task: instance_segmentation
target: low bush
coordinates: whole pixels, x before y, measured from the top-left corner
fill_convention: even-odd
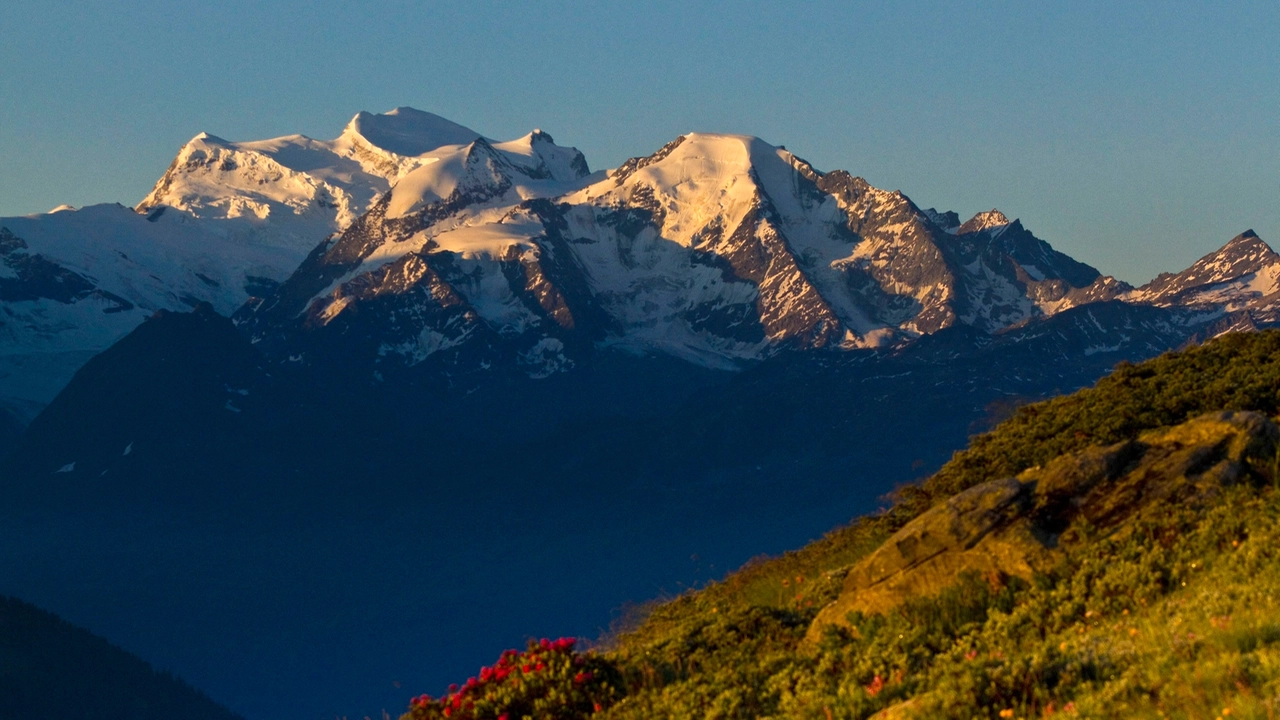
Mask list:
[[[544,720],[566,720],[583,717],[602,710],[616,698],[619,688],[619,676],[613,664],[595,653],[579,653],[574,650],[576,641],[570,637],[556,640],[531,641],[524,653],[513,650],[504,651],[494,666],[482,668],[477,676],[470,678],[461,686],[453,685],[440,699],[423,694],[412,701],[410,711],[403,718],[414,720],[520,720],[526,718]]]

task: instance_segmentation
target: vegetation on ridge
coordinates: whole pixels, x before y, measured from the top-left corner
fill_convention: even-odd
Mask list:
[[[1123,365],[1091,389],[1022,408],[1010,420],[975,440],[926,482],[904,490],[886,513],[857,521],[794,553],[751,565],[719,582],[655,607],[639,625],[614,637],[592,661],[608,663],[621,679],[622,699],[578,715],[611,718],[751,718],[980,717],[1276,717],[1280,704],[1280,460],[1274,439],[1280,432],[1266,419],[1250,415],[1255,443],[1173,427],[1211,411],[1233,410],[1275,415],[1280,404],[1280,332],[1233,335],[1138,365]],[[1088,464],[1091,449],[1129,441],[1139,448],[1169,447],[1132,463],[1090,496],[1104,518],[1118,508],[1129,514],[1113,523],[1076,516],[1053,541],[1054,563],[1026,578],[1002,574],[962,574],[938,593],[916,597],[883,614],[849,613],[848,623],[810,629],[820,610],[840,596],[848,570],[911,521],[961,491],[1020,473],[1029,483],[1064,463]],[[1173,488],[1170,495],[1131,504],[1135,483],[1159,482]]]

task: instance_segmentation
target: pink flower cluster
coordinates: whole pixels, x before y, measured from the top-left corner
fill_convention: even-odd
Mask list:
[[[600,700],[608,697],[599,693],[608,685],[598,687],[598,673],[592,670],[602,661],[594,656],[575,653],[576,639],[562,638],[554,640],[545,639],[530,641],[527,651],[505,650],[493,666],[482,667],[477,676],[469,678],[462,686],[451,685],[444,696],[437,699],[425,694],[411,699],[409,718],[424,720],[441,717],[456,720],[479,719],[508,720],[508,710],[519,716],[531,709],[530,704],[545,703],[550,697],[559,697],[582,710],[600,712]]]

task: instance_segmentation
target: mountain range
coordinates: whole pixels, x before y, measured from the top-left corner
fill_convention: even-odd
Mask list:
[[[759,553],[782,552],[879,505],[884,494],[943,465],[952,452],[1026,402],[1089,386],[1117,366],[1223,334],[1275,325],[1280,258],[1249,230],[1185,270],[1134,288],[1060,252],[996,209],[963,220],[839,170],[826,172],[755,137],[690,133],[612,170],[592,172],[582,154],[540,131],[502,142],[429,114],[404,107],[379,116],[360,112],[332,142],[296,136],[244,143],[198,134],[137,208],[103,205],[0,221],[0,401],[9,416],[8,458],[0,461],[0,591],[24,596],[191,680],[249,717],[356,715],[407,706],[409,688],[460,676],[527,633],[588,635],[608,625],[617,606],[720,576]]]
[[[539,131],[502,143],[431,114],[403,107],[385,114],[358,113],[335,141],[319,141],[299,135],[254,142],[229,142],[202,132],[185,145],[149,195],[133,209],[110,205],[0,220],[0,302],[3,306],[0,402],[18,427],[30,421],[81,365],[158,310],[183,310],[203,301],[235,321],[271,358],[295,363],[340,362],[367,378],[406,374],[470,386],[489,374],[515,372],[538,378],[582,366],[600,348],[670,356],[704,367],[735,370],[788,349],[897,352],[921,338],[958,325],[992,336],[1086,306],[1113,301],[1162,308],[1183,339],[1274,323],[1280,258],[1249,230],[1179,274],[1166,274],[1137,289],[1062,254],[995,209],[967,219],[919,206],[900,192],[883,191],[844,171],[821,172],[786,150],[746,136],[689,134],[611,171],[591,173],[583,155]],[[1116,328],[1103,347],[1119,347],[1134,340]]]

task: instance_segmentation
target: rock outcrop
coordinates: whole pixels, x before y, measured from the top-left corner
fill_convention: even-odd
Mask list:
[[[1250,478],[1253,465],[1274,463],[1280,431],[1273,421],[1256,412],[1219,412],[1172,427],[1145,432],[1137,439],[1060,457],[1047,466],[1028,469],[1018,476],[990,481],[961,492],[911,521],[848,572],[839,598],[819,613],[808,634],[815,641],[826,626],[847,624],[849,613],[885,614],[912,598],[935,596],[968,573],[998,580],[1015,576],[1027,581],[1059,560],[1059,543],[1070,528],[1085,523],[1100,532],[1125,532],[1126,520],[1144,511],[1172,504],[1199,504],[1225,486]]]

